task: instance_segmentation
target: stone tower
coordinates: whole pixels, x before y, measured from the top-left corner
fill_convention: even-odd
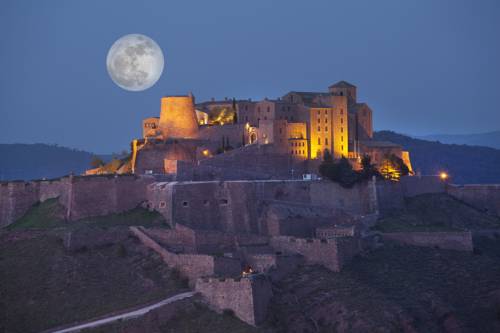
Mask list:
[[[159,124],[159,128],[164,139],[196,139],[198,136],[198,124],[194,104],[193,96],[190,93],[189,95],[177,96],[169,96],[161,98],[161,108]]]
[[[346,96],[348,100],[348,104],[355,104],[357,101],[357,87],[345,81],[340,81],[330,86],[329,87],[329,91],[332,95],[337,96]]]

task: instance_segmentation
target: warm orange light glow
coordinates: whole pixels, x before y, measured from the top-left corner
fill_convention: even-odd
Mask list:
[[[445,172],[441,172],[440,175],[439,174],[441,180],[443,180],[443,181],[448,179],[449,177],[449,175]]]
[[[207,149],[203,150],[202,152],[204,156],[208,156],[209,154],[209,150]]]

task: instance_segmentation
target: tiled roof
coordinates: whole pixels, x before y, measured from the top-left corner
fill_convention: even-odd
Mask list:
[[[329,88],[336,87],[343,88],[347,87],[348,88],[355,88],[356,86],[347,82],[343,80],[329,86]]]

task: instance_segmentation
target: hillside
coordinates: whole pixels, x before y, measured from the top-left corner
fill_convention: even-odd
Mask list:
[[[429,135],[418,137],[419,138],[430,141],[438,141],[442,143],[451,144],[464,144],[474,146],[482,146],[500,149],[500,131],[492,131],[494,132],[471,134],[460,134],[456,135],[444,134],[439,134]]]
[[[430,175],[437,174],[442,170],[446,171],[451,175],[453,183],[461,184],[468,183],[500,183],[500,150],[487,147],[447,144],[416,139],[390,131],[380,131],[375,133],[374,140],[390,141],[402,145],[405,149],[410,151],[410,156],[414,170],[425,175]]]
[[[66,175],[72,172],[76,174],[81,174],[88,168],[93,154],[88,152],[53,145],[41,144],[0,144],[0,176],[0,180],[12,180],[21,179],[25,180],[47,178],[54,178]]]

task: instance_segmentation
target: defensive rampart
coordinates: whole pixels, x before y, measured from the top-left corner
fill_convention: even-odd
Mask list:
[[[350,189],[346,189],[333,182],[325,181],[247,181],[173,182],[155,183],[148,186],[148,203],[151,208],[160,212],[170,224],[181,223],[192,228],[216,230],[227,232],[246,232],[264,234],[268,227],[259,222],[263,207],[263,201],[277,201],[295,203],[304,205],[321,206],[330,211],[341,211],[357,215],[363,215],[375,212],[377,208],[375,192],[372,182],[360,184]]]
[[[270,243],[272,247],[279,251],[286,253],[293,253],[300,254],[305,257],[306,262],[314,264],[319,264],[333,271],[339,272],[345,264],[354,256],[360,252],[361,248],[358,237],[348,237],[329,239],[307,239],[284,236],[271,237]]]
[[[194,285],[195,281],[200,277],[217,275],[215,276],[235,276],[241,274],[241,265],[238,259],[200,254],[177,254],[169,251],[157,243],[154,239],[147,235],[141,227],[130,227],[130,231],[134,235],[146,246],[159,254],[168,266],[177,268],[181,273],[183,275],[189,279],[190,285]]]
[[[198,279],[196,283],[196,289],[208,302],[216,311],[232,310],[236,316],[246,323],[253,325],[258,325],[264,321],[266,317],[268,304],[272,296],[271,283],[265,275],[253,275],[244,278],[232,279],[206,278]]]
[[[53,180],[44,180],[25,182],[0,183],[0,226],[6,226],[23,216],[35,203],[44,201],[51,198],[58,198],[59,202],[66,208],[66,218],[71,221],[87,217],[105,215],[112,213],[122,212],[136,207],[146,199],[146,185],[154,180],[150,177],[139,177],[132,175],[125,175],[117,176],[112,175],[108,176],[68,176]]]
[[[473,246],[472,235],[470,231],[465,232],[409,232],[387,233],[382,234],[385,240],[392,240],[403,244],[426,247],[435,247],[445,249],[473,252]]]
[[[452,196],[480,210],[492,215],[500,216],[500,183],[495,185],[463,185],[465,186],[451,185],[447,186],[447,193]]]

